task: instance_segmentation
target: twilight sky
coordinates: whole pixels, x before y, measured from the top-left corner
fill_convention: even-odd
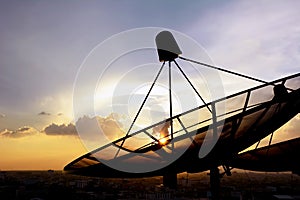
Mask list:
[[[23,169],[60,169],[71,160],[86,151],[77,136],[73,116],[73,85],[80,66],[85,58],[94,47],[113,35],[133,28],[154,27],[162,27],[180,32],[192,38],[201,45],[215,64],[229,69],[265,80],[273,80],[288,75],[299,72],[300,54],[300,1],[258,1],[188,1],[140,1],[136,0],[114,1],[23,1],[5,0],[0,2],[0,117],[0,151],[3,156],[0,163],[0,169],[8,170]],[[223,76],[225,93],[240,89],[234,87],[238,81],[245,89],[258,84],[229,76]],[[299,115],[283,128],[282,132],[295,136],[299,130]],[[109,124],[113,129],[116,124],[109,116],[99,116],[104,124]],[[109,81],[101,84],[111,85]]]

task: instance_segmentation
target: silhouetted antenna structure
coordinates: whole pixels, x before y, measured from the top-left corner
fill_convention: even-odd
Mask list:
[[[174,62],[179,70],[197,95],[210,112],[212,112],[211,110],[205,101],[192,83],[182,69],[175,60],[182,52],[179,47],[175,39],[171,33],[172,32],[166,31],[162,31],[157,35],[155,40],[156,42],[157,50],[159,58],[159,61],[163,63],[152,84],[144,99],[131,124],[126,134],[125,138],[128,137],[128,136],[132,129],[140,113],[150,94],[165,65],[165,61],[166,62],[170,63],[168,64],[169,92],[169,96],[170,130],[170,141],[174,140],[173,139],[173,121],[172,116],[173,118],[172,97],[172,82],[171,63]],[[115,156],[115,158],[117,157],[124,144],[125,140],[123,140]]]
[[[180,72],[184,77],[210,113],[214,116],[216,111],[212,111],[212,110],[197,90],[190,80],[186,74],[176,61],[176,58],[203,66],[220,71],[231,74],[237,76],[245,78],[258,82],[266,84],[275,85],[275,83],[269,82],[256,78],[243,74],[232,71],[219,67],[202,62],[197,61],[187,58],[180,56],[182,53],[174,37],[171,32],[167,31],[163,31],[158,33],[155,39],[158,53],[159,61],[163,63],[156,76],[148,92],[145,97],[130,126],[124,138],[128,137],[136,121],[140,114],[142,109],[148,98],[155,84],[161,73],[161,72],[165,65],[165,62],[168,62],[169,90],[169,111],[170,115],[169,117],[171,133],[169,134],[170,138],[169,142],[173,140],[173,119],[172,96],[172,86],[171,65],[173,61]],[[121,143],[117,152],[115,155],[115,159],[117,157],[125,142],[125,138]],[[281,84],[284,85],[286,80],[284,79]],[[288,90],[293,91],[293,89],[285,88]],[[215,106],[212,104],[212,109]],[[146,134],[151,137],[147,132]]]
[[[177,173],[185,172],[197,172],[210,170],[212,199],[217,199],[219,193],[220,175],[225,174],[230,175],[232,167],[237,168],[264,171],[286,171],[290,170],[299,172],[300,163],[294,158],[299,156],[300,138],[271,145],[274,132],[299,113],[300,105],[300,90],[299,86],[300,72],[271,82],[262,80],[215,66],[180,56],[181,51],[172,34],[167,31],[162,31],[156,37],[156,42],[159,59],[162,64],[152,84],[134,118],[125,136],[117,139],[108,144],[97,148],[71,162],[63,169],[67,172],[82,175],[117,178],[126,177],[130,178],[162,175],[164,185],[175,189]],[[262,83],[262,84],[206,103],[183,70],[175,60],[176,58],[220,71],[238,76]],[[164,67],[168,61],[169,113],[170,117],[133,132],[132,130],[146,102]],[[172,76],[171,71],[172,61],[204,104],[173,116],[172,99]],[[145,164],[156,164],[162,161],[169,161],[172,156],[180,155],[176,161],[160,169],[140,173],[121,171],[105,165],[104,161],[118,163],[120,167],[129,163],[136,165],[132,160],[143,158],[147,159]],[[205,159],[200,154],[201,148],[206,145],[205,140],[208,135],[210,141],[215,140],[218,133],[219,140]],[[229,104],[238,100],[240,103],[232,108],[228,108],[225,113],[217,113],[216,107],[222,103]],[[267,147],[258,148],[260,141],[270,134],[269,143]],[[255,144],[257,143],[256,149],[242,153],[238,153]],[[146,135],[142,142],[136,142],[136,135]],[[273,89],[274,97],[270,99],[269,93],[264,93]],[[177,153],[186,146],[187,150],[182,155]],[[225,172],[220,174],[218,166],[223,166]],[[163,133],[163,137],[154,135],[150,133]],[[264,94],[269,94],[261,99],[256,97]],[[295,89],[290,89],[283,86],[286,84]],[[111,148],[118,150],[110,154]],[[195,118],[196,114],[202,118]],[[206,115],[208,109],[210,114]],[[287,158],[288,162],[283,162]]]

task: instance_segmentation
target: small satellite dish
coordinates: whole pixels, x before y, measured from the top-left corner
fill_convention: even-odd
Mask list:
[[[159,59],[160,62],[168,61],[172,61],[176,58],[178,58],[178,55],[183,53],[182,52],[179,47],[176,41],[171,32],[167,31],[161,31],[156,37],[156,43]]]

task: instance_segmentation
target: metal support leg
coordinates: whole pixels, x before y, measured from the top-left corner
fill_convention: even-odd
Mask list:
[[[170,116],[171,122],[170,120],[171,132],[171,140],[173,140],[173,127],[172,112],[172,87],[171,80],[172,82],[171,77],[171,61],[169,61],[169,96],[170,112]]]
[[[220,180],[221,176],[220,176],[218,167],[215,167],[210,169],[210,188],[212,196],[212,200],[219,200],[220,196]]]
[[[163,185],[166,187],[168,187],[172,189],[176,189],[177,187],[177,173],[173,172],[166,172],[168,173],[164,174],[163,179]]]

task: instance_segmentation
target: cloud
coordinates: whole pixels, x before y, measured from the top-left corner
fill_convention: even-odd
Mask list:
[[[37,115],[49,115],[47,116],[51,115],[51,114],[44,111],[41,112]]]
[[[44,132],[48,135],[77,135],[76,127],[71,123],[67,125],[63,124],[59,125],[52,123],[51,125],[47,126],[44,130]]]
[[[87,140],[102,140],[104,136],[110,140],[114,140],[124,135],[124,132],[122,128],[122,124],[119,122],[121,119],[119,115],[114,113],[109,115],[105,117],[97,116],[93,117],[85,116],[82,117],[77,120],[76,125],[72,123],[66,124],[60,124],[60,125],[53,123],[44,128],[43,132],[47,135],[75,135],[73,136],[79,135],[82,139]]]
[[[119,121],[123,121],[122,120],[121,116],[115,113],[114,113],[104,117],[99,116],[91,117],[85,116],[81,118],[80,117],[76,123],[76,127],[81,138],[88,141],[93,140],[97,140],[99,141],[107,139],[110,141],[112,141],[123,136],[124,136],[125,133],[123,129],[123,124]]]
[[[0,118],[2,118],[6,117],[6,115],[1,113],[0,114]]]
[[[300,137],[300,114],[299,114],[295,117],[282,127],[281,133],[278,134],[282,136],[280,137],[287,138],[293,138]]]
[[[288,122],[277,130],[274,133],[272,140],[272,144],[273,144],[300,137],[300,114],[299,114],[293,118]],[[268,136],[261,141],[259,146],[261,147],[263,146],[267,146],[269,142],[270,138],[270,136]]]
[[[30,130],[30,127],[22,127],[17,130],[20,132],[24,132]]]
[[[298,13],[299,1],[276,1],[276,3],[271,3],[268,1],[234,1],[225,5],[214,10],[216,11],[209,10],[204,17],[199,19],[197,24],[192,24],[192,31],[194,35],[202,36],[196,41],[209,41],[206,47],[211,57],[218,65],[223,66],[229,69],[265,79],[272,80],[280,76],[297,72],[297,65],[300,60],[299,52],[300,32],[300,16]],[[203,30],[199,30],[199,27],[206,27]],[[270,73],[265,73],[267,68]]]
[[[19,138],[29,136],[35,135],[39,134],[39,131],[32,127],[27,126],[23,126],[23,127],[18,128],[20,129],[14,130],[4,129],[4,130],[0,132],[0,136],[5,137],[15,138]]]

